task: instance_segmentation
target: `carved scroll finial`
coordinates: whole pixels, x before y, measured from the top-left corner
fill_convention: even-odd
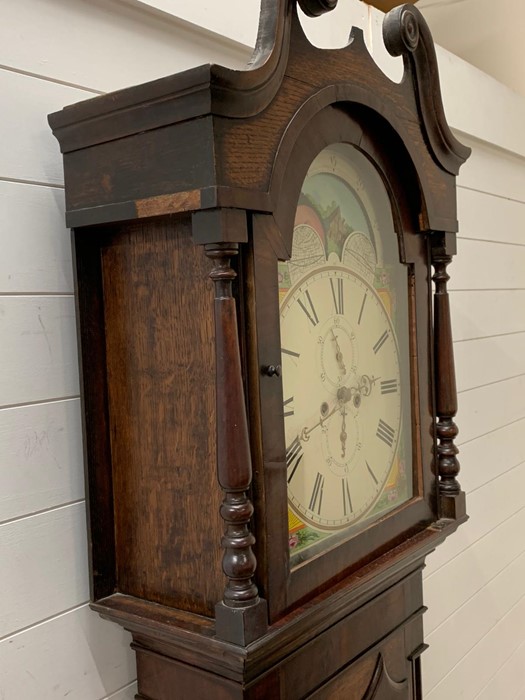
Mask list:
[[[414,51],[417,47],[420,35],[419,28],[416,18],[413,13],[405,9],[401,16],[401,36],[405,45],[410,51]]]
[[[412,52],[416,50],[420,39],[419,17],[424,21],[420,12],[411,6],[407,5],[402,5],[390,11],[385,17],[383,24],[383,36],[385,45],[390,54],[394,56],[398,56],[403,55],[407,51]]]
[[[470,149],[459,142],[452,133],[446,120],[443,106],[436,53],[430,30],[421,12],[414,6],[405,4],[393,9],[385,16],[383,24],[383,36],[385,45],[391,56],[404,56],[405,70],[411,73],[417,98],[418,108],[434,157],[447,172],[457,175],[460,167],[470,155]]]
[[[337,6],[338,0],[298,0],[298,3],[302,11],[309,17],[316,17],[331,11]]]

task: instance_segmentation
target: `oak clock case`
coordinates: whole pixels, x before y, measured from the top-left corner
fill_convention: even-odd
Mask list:
[[[455,178],[469,151],[453,137],[443,114],[435,54],[429,30],[417,9],[405,4],[385,16],[385,44],[390,54],[403,57],[405,72],[401,83],[390,82],[370,57],[361,32],[354,28],[346,49],[320,50],[311,45],[302,31],[297,5],[313,17],[333,9],[338,0],[262,0],[259,38],[253,60],[244,72],[210,64],[65,108],[49,118],[64,155],[66,219],[73,232],[85,450],[92,609],[131,632],[136,653],[139,700],[207,699],[258,700],[421,698],[419,655],[424,651],[422,573],[426,556],[467,518],[458,477],[455,379],[447,285],[457,229]]]

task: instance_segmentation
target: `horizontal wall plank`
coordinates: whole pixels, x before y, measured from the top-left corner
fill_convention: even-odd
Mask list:
[[[460,186],[457,190],[458,208],[458,216],[460,225],[459,234],[462,238],[469,238],[511,243],[524,246],[525,242],[523,233],[525,226],[525,204],[515,201],[464,188]]]
[[[472,148],[472,152],[467,162],[461,168],[457,182],[459,186],[499,196],[505,199],[511,199],[523,203],[525,199],[525,160],[522,156],[496,148],[487,143],[469,138],[462,138],[463,142],[468,146]],[[523,139],[522,130],[519,138]]]
[[[458,445],[463,444],[525,418],[525,376],[519,376],[514,378],[465,392],[459,395],[459,410],[457,420],[459,430]]]
[[[225,36],[234,41],[250,46],[254,46],[256,38],[260,8],[260,0],[229,0],[226,13],[220,6],[204,2],[195,2],[189,3],[183,0],[123,0],[129,5],[141,6],[147,10],[155,9],[162,12],[167,16],[176,17],[221,36]],[[235,21],[231,21],[234,16]]]
[[[17,0],[16,12],[5,13],[0,28],[0,43],[2,47],[2,63],[28,72],[104,92],[156,79],[203,63],[216,62],[239,67],[245,64],[251,53],[249,49],[237,46],[216,37],[212,39],[205,33],[188,24],[114,0],[87,3],[83,0],[68,0],[64,2],[47,2],[44,12],[40,0]],[[222,11],[219,15],[232,26],[231,13]],[[184,3],[188,5],[202,5],[202,3]]]
[[[85,506],[83,502],[0,525],[0,547],[2,563],[2,595],[0,599],[0,638],[86,602],[89,597]]]
[[[0,182],[0,248],[2,252],[0,259],[0,294],[13,293],[72,293],[73,287],[70,235],[64,224],[64,193],[62,189],[7,182]]]
[[[0,410],[0,522],[75,501],[84,498],[84,485],[82,459],[80,404],[78,399],[68,400]]]
[[[516,153],[525,156],[525,143],[522,126],[525,119],[525,98],[466,61],[439,46],[436,46],[440,75],[440,80],[444,106],[448,122],[457,132],[457,137],[464,142],[466,134],[512,153]]]
[[[487,583],[471,598],[438,628],[426,636],[427,643],[440,650],[440,654],[435,654],[433,664],[425,670],[426,677],[425,681],[427,689],[432,690],[454,665],[455,660],[467,655],[482,638],[489,634],[490,630],[524,597],[523,582],[525,578],[525,552],[519,556],[494,578]],[[450,644],[450,639],[454,639],[454,645]],[[475,569],[470,575],[475,575]]]
[[[47,121],[47,114],[61,109],[65,106],[92,97],[94,93],[0,69],[0,87],[3,96],[2,117],[2,131],[3,143],[9,143],[9,149],[3,148],[0,169],[0,178],[21,180],[62,186],[63,180],[62,157],[60,153],[58,143],[52,134]],[[31,21],[31,26],[36,27],[36,23]],[[9,41],[9,46],[17,42]],[[37,16],[46,14],[41,12]]]
[[[118,625],[104,620],[84,606],[41,624],[0,642],[0,685],[3,695],[2,700],[55,700],[66,697],[70,700],[99,700],[124,687],[136,677],[134,655],[129,646],[132,637]]]
[[[509,290],[488,292],[482,289],[471,291],[459,291],[451,292],[450,298],[453,336],[455,342],[491,336],[525,331],[525,290]]]
[[[103,700],[135,700],[136,694],[138,692],[136,683],[132,683],[132,684],[108,696]]]
[[[522,419],[482,436],[461,446],[459,456],[461,466],[460,481],[464,490],[469,493],[480,487],[521,463],[525,461],[525,418]]]
[[[525,284],[523,271],[525,267],[525,246],[508,245],[504,244],[460,238],[458,242],[458,254],[449,270],[451,277],[449,285],[450,290],[459,289],[483,289],[487,290],[502,289],[524,289]]]
[[[425,572],[425,579],[435,572],[441,567],[517,513],[524,507],[523,493],[525,493],[525,463],[506,472],[498,478],[478,489],[468,496],[467,509],[470,519],[458,529],[456,533],[428,557]]]
[[[521,538],[515,536],[515,532],[525,532],[525,506],[513,516],[494,529],[452,560],[424,579],[424,599],[428,609],[424,617],[425,636],[429,635],[441,625],[446,625],[449,618],[465,605],[490,581],[497,577],[505,568],[524,554],[525,545]]]
[[[465,391],[525,373],[525,331],[514,334],[477,339],[454,344],[454,348],[457,386],[458,392]]]
[[[522,599],[478,642],[466,656],[457,659],[458,663],[447,673],[438,685],[430,689],[427,680],[427,675],[432,674],[432,666],[439,661],[440,656],[447,653],[447,649],[453,646],[450,638],[441,645],[433,644],[423,657],[424,700],[451,700],[457,698],[464,700],[473,700],[482,691],[492,678],[496,669],[501,668],[523,641],[523,629],[525,629],[525,598]],[[505,700],[514,698],[522,690],[518,687],[512,687],[508,684],[504,696],[494,696],[489,700]]]
[[[511,700],[523,700],[525,697],[525,641],[519,645],[476,697],[475,700],[487,700],[502,699],[507,697]],[[513,690],[517,691],[517,695],[512,695]]]
[[[22,404],[55,398],[76,396],[79,391],[74,301],[72,297],[53,296],[49,297],[22,297],[0,297],[0,336],[2,340],[0,347],[0,406]]]

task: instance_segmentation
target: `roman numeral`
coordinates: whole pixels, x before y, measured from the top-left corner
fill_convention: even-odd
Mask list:
[[[288,355],[292,357],[298,358],[300,357],[300,353],[295,352],[291,350],[285,348],[281,348],[281,353],[284,354]]]
[[[287,470],[289,473],[287,482],[290,483],[295,474],[298,467],[303,457],[302,448],[298,437],[296,437],[294,441],[286,448],[286,458]]]
[[[323,494],[324,480],[324,476],[318,473],[316,477],[309,506],[310,511],[316,512],[319,516],[321,509]]]
[[[380,419],[378,425],[376,436],[384,442],[390,447],[392,447],[394,441],[395,431],[394,429],[390,427],[387,423]]]
[[[342,484],[343,511],[344,517],[353,511],[350,492],[347,478],[342,478],[341,482]]]
[[[283,402],[283,407],[285,407],[289,406],[288,410],[284,410],[284,418],[294,415],[294,408],[289,404],[293,404],[294,397],[292,396]]]
[[[367,293],[365,293],[363,299],[360,310],[358,318],[358,326],[361,322],[361,321],[365,304],[367,297]]]
[[[344,313],[343,286],[343,279],[339,278],[336,279],[336,286],[334,286],[334,280],[330,277],[330,282],[331,288],[335,309],[336,314],[343,315]]]
[[[388,337],[388,331],[385,331],[377,341],[373,348],[374,353],[377,354],[378,352],[386,341]]]
[[[397,379],[393,379],[380,382],[380,386],[381,394],[385,394],[396,393],[398,389]]]
[[[301,299],[298,299],[298,303],[314,327],[319,323],[319,320],[311,299],[310,295],[308,290],[305,291],[306,302],[309,308],[305,305]]]
[[[375,484],[377,485],[378,483],[378,481],[368,462],[365,462],[367,467],[367,469]]]

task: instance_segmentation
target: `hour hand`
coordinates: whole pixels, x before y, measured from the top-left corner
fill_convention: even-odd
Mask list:
[[[343,355],[340,348],[337,337],[335,334],[333,327],[331,331],[335,345],[336,355],[336,359],[342,372],[346,375],[346,368],[344,362]]]

